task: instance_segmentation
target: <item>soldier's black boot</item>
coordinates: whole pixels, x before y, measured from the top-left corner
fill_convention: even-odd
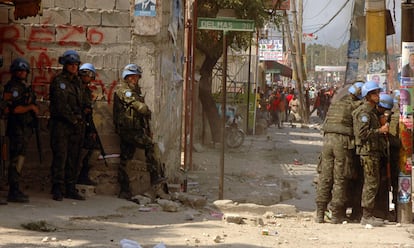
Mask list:
[[[77,182],[79,184],[95,186],[97,185],[97,183],[90,179],[89,176],[90,167],[89,162],[89,157],[91,157],[87,155],[84,159],[82,165],[82,166]]]
[[[65,197],[66,198],[78,200],[86,200],[84,199],[86,198],[79,194],[75,187],[75,185],[71,184],[70,184],[66,186]]]
[[[373,209],[363,208],[363,213],[360,224],[361,223],[363,225],[367,225],[367,224],[371,225],[375,227],[379,227],[384,225],[384,220],[379,218],[374,217],[373,214]]]
[[[150,173],[150,180],[151,186],[154,186],[165,182],[169,179],[168,178],[159,176],[158,173]]]
[[[11,184],[10,185],[7,200],[9,202],[25,203],[29,202],[29,197],[21,192],[17,183],[13,183]]]
[[[62,188],[60,184],[53,184],[52,189],[52,199],[56,201],[62,201],[63,199]]]
[[[132,196],[132,195],[129,184],[129,178],[127,173],[126,172],[126,165],[123,165],[127,162],[122,163],[121,161],[121,164],[119,168],[118,169],[118,182],[120,186],[120,191],[118,195],[118,198],[129,200],[131,200]]]
[[[316,217],[315,221],[318,223],[322,223],[326,222],[324,220],[325,212],[327,208],[327,204],[326,203],[322,203],[318,202],[317,205],[316,213]]]
[[[356,223],[360,222],[362,217],[362,208],[352,208],[352,212],[349,218],[350,221]]]
[[[331,222],[333,224],[341,224],[345,219],[346,212],[346,208],[342,207],[335,207],[332,209],[332,213]]]

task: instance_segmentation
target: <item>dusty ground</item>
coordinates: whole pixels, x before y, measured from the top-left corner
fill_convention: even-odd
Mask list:
[[[143,248],[152,247],[162,242],[168,247],[341,247],[414,247],[414,225],[392,223],[384,227],[368,229],[358,224],[317,224],[313,222],[315,189],[313,183],[317,158],[321,145],[321,135],[316,125],[309,128],[289,128],[279,129],[271,127],[266,135],[248,136],[243,146],[239,149],[228,151],[225,155],[224,198],[229,200],[217,202],[220,158],[220,149],[205,148],[200,152],[194,152],[194,170],[188,173],[189,193],[206,197],[208,203],[204,208],[198,209],[184,206],[180,206],[177,212],[165,212],[156,204],[143,207],[133,203],[109,196],[94,196],[82,202],[65,199],[61,202],[52,201],[47,193],[29,192],[31,199],[30,204],[10,204],[6,206],[0,206],[0,247],[120,247],[119,243],[123,238],[137,241]],[[45,228],[51,232],[30,231],[21,227],[23,223],[45,221]],[[270,235],[262,235],[266,229]],[[228,220],[221,220],[224,215]]]

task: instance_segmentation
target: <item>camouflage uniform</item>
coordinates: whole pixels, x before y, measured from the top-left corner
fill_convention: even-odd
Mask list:
[[[327,203],[331,201],[333,216],[332,223],[340,223],[344,217],[345,213],[347,188],[348,179],[352,177],[353,173],[353,167],[354,145],[352,111],[360,105],[361,101],[355,100],[351,94],[335,102],[330,107],[323,127],[324,135],[321,159],[319,180],[318,184],[316,202],[318,207],[319,217],[326,208]],[[317,222],[324,222],[322,219]]]
[[[399,112],[399,108],[398,104],[394,104],[394,106],[392,110],[393,114],[391,115],[391,119],[390,123],[388,136],[390,148],[390,155],[391,175],[391,179],[392,193],[393,199],[392,201],[394,204],[396,210],[398,206],[397,198],[398,192],[398,181],[400,158],[399,154],[401,147],[401,140],[399,137],[399,117],[400,119]],[[395,211],[396,214],[399,211]]]
[[[52,181],[53,187],[52,191],[57,192],[63,192],[63,185],[66,185],[66,196],[77,196],[75,185],[77,180],[78,166],[80,156],[80,152],[84,129],[84,125],[82,119],[82,92],[80,79],[76,75],[75,76],[64,70],[54,78],[50,86],[50,126],[51,148],[53,153],[52,168]]]
[[[121,188],[120,193],[120,198],[130,198],[131,195],[128,175],[126,171],[127,162],[132,159],[137,148],[144,149],[146,158],[147,169],[150,174],[152,184],[156,183],[159,178],[157,171],[158,164],[154,157],[154,145],[150,136],[149,129],[149,125],[148,121],[150,117],[149,113],[146,115],[139,111],[145,103],[141,93],[140,87],[131,88],[127,83],[123,82],[116,91],[114,97],[114,112],[114,123],[116,130],[120,137],[120,147],[121,151],[120,158],[120,165],[118,171],[118,180]]]
[[[386,146],[386,142],[384,138],[384,135],[379,133],[379,129],[381,126],[378,115],[378,112],[374,106],[371,106],[369,102],[364,102],[364,104],[362,105],[353,112],[354,128],[355,139],[357,148],[356,150],[361,159],[361,163],[363,167],[364,175],[364,181],[362,193],[362,200],[361,205],[364,211],[372,214],[372,212],[375,206],[375,199],[378,192],[380,181],[380,175],[381,159],[385,156]]]
[[[36,104],[35,100],[35,96],[31,90],[30,86],[26,86],[25,81],[12,76],[12,79],[5,85],[4,94],[11,96],[10,101],[6,133],[9,138],[10,146],[9,145],[10,159],[10,163],[8,168],[9,196],[9,201],[13,194],[22,196],[22,198],[28,198],[19,189],[19,180],[24,162],[27,147],[33,133],[33,128],[37,120],[34,112],[30,111],[23,113],[15,113],[14,110],[19,106],[26,106],[30,104]]]
[[[95,149],[99,149],[96,137],[97,133],[95,126],[93,122],[93,109],[92,90],[88,86],[88,84],[82,83],[83,94],[82,98],[83,102],[83,107],[82,109],[83,119],[85,122],[85,126],[83,143],[82,148],[87,150],[86,155],[83,156],[82,161],[81,168],[79,173],[78,182],[79,184],[92,185],[96,185],[96,183],[92,181],[89,177],[90,166],[89,162],[93,154]]]

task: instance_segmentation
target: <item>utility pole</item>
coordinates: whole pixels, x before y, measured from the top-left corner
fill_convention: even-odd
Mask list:
[[[303,71],[302,60],[301,45],[299,35],[299,31],[297,19],[296,2],[296,0],[291,0],[292,8],[291,6],[293,18],[292,16],[295,33],[295,43],[293,48],[291,45],[292,52],[294,49],[295,53],[295,59],[292,60],[294,65],[294,69],[297,82],[298,95],[298,99],[300,104],[300,109],[299,109],[301,117],[305,119],[303,120],[307,123],[309,120],[305,118],[305,101],[303,89]]]
[[[409,112],[410,108],[412,116],[412,105],[410,101],[403,101],[403,99],[409,99],[414,97],[411,92],[413,87],[410,81],[414,80],[413,75],[404,73],[405,69],[402,69],[400,88],[400,92],[405,94],[400,99],[400,109],[403,110],[400,116],[400,124],[399,122],[400,136],[402,145],[400,155],[401,153],[399,164],[398,190],[402,189],[402,183],[408,181],[410,185],[409,188],[410,197],[407,199],[402,197],[398,197],[397,202],[397,218],[399,223],[412,223],[412,197],[411,199],[412,191],[412,153],[413,149],[412,140],[412,130],[406,127],[413,125],[413,119],[403,118],[411,113]],[[403,67],[409,63],[409,58],[411,53],[414,53],[414,25],[412,25],[414,20],[414,3],[410,0],[405,1],[401,1],[401,25],[402,57],[402,65]]]
[[[366,10],[366,31],[367,53],[367,80],[371,80],[373,75],[377,75],[381,77],[380,87],[385,87],[384,83],[386,79],[387,68],[386,43],[386,35],[387,31],[386,18],[387,15],[385,7],[385,0],[366,0],[365,4]]]
[[[374,75],[380,76],[381,79],[379,85],[380,87],[385,88],[386,84],[384,83],[387,73],[386,38],[387,30],[386,19],[387,15],[385,5],[385,0],[366,0],[365,4],[366,10],[366,30],[367,52],[367,80],[373,80]],[[380,180],[378,193],[376,196],[376,200],[374,212],[378,212],[382,215],[378,216],[384,218],[389,214],[389,190],[387,181]],[[380,170],[380,178],[388,176],[387,173]]]
[[[360,55],[360,51],[362,42],[361,40],[360,33],[357,20],[360,17],[364,15],[364,10],[365,0],[355,0],[353,11],[352,20],[350,31],[350,39],[348,43],[348,58],[346,67],[345,80],[345,84],[351,84],[357,79],[358,73],[358,68]]]
[[[301,69],[302,80],[302,84],[303,86],[305,80],[307,79],[305,69],[306,48],[303,42],[302,43],[303,31],[303,0],[299,0],[298,9],[298,21],[299,19],[298,26],[298,33],[300,49],[300,62],[302,70]],[[310,122],[309,121],[309,111],[310,113],[308,102],[306,99],[308,99],[307,92],[305,89],[304,93],[305,93],[303,98],[302,105],[302,116],[306,123]]]

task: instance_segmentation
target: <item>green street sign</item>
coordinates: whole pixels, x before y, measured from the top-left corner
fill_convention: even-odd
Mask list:
[[[212,30],[234,31],[248,31],[253,32],[254,30],[254,21],[252,20],[239,19],[225,18],[205,18],[199,17],[197,23],[197,29]]]
[[[280,74],[281,73],[281,69],[268,69],[267,68],[266,73],[271,73]]]

